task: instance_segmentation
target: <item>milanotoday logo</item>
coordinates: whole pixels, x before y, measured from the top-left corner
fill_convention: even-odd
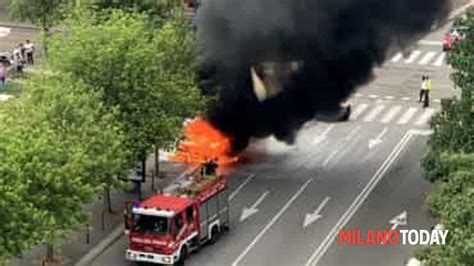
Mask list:
[[[445,245],[448,232],[448,230],[406,230],[368,230],[364,232],[358,229],[339,230],[339,245],[397,245]]]

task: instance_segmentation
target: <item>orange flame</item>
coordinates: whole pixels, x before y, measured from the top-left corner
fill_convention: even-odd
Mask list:
[[[172,162],[189,163],[204,163],[217,158],[217,164],[222,165],[229,164],[235,162],[239,158],[229,156],[228,153],[231,147],[231,142],[230,138],[226,136],[201,117],[197,117],[185,125],[184,131],[186,139],[178,143],[178,151],[170,158]]]

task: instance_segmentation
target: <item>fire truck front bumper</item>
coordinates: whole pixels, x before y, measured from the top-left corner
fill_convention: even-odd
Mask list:
[[[126,259],[131,261],[140,262],[145,262],[159,264],[173,264],[176,260],[175,256],[173,255],[164,255],[152,253],[137,251],[127,249],[126,254]]]

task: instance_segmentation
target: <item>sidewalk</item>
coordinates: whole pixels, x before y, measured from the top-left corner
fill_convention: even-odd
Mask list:
[[[128,191],[119,190],[111,193],[112,208],[116,213],[110,214],[104,210],[103,200],[101,197],[96,201],[85,206],[86,212],[91,214],[91,220],[89,228],[85,227],[75,232],[70,236],[65,239],[58,242],[54,250],[56,259],[60,259],[58,265],[72,266],[80,260],[93,249],[97,250],[97,247],[103,239],[111,236],[123,222],[123,204],[124,200],[134,200],[138,198],[137,193]],[[174,164],[161,160],[160,165],[160,173],[164,178],[155,178],[155,189],[159,190],[171,184],[179,174],[185,171],[185,166]],[[42,261],[45,257],[47,249],[43,246],[38,246],[32,250],[24,253],[23,257],[12,260],[8,265],[15,266],[31,266],[42,265]],[[145,199],[153,193],[151,187],[152,174],[154,170],[154,159],[152,155],[147,162],[147,174],[146,183],[142,184],[142,194]]]

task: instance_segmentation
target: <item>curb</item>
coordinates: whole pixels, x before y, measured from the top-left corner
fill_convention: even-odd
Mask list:
[[[111,233],[98,244],[93,248],[76,263],[75,262],[74,266],[86,266],[91,265],[92,262],[103,253],[106,249],[110,247],[110,245],[117,241],[124,233],[124,229],[123,224],[121,224],[115,228]]]
[[[460,7],[452,12],[451,13],[448,19],[451,20],[452,20],[463,13],[472,6],[474,5],[474,0],[469,2],[463,6]]]
[[[10,23],[6,23],[0,22],[0,27],[17,28],[31,30],[39,30],[39,28],[33,25],[21,24]]]

